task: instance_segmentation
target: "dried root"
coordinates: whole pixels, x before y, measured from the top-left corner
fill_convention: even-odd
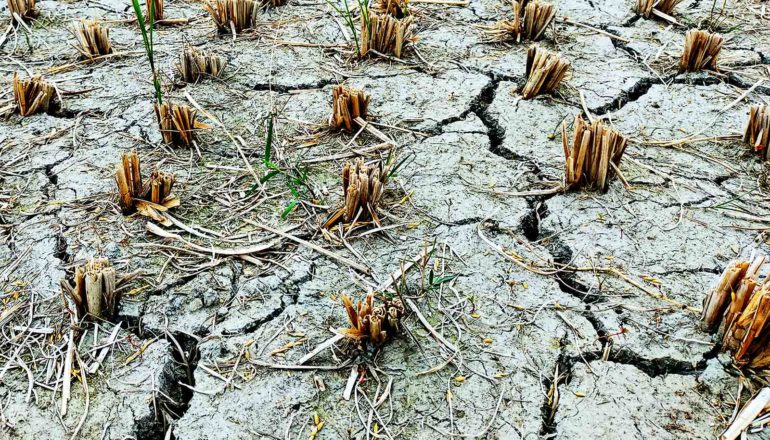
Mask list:
[[[541,94],[548,94],[553,92],[558,86],[569,70],[570,63],[559,54],[533,45],[528,49],[526,69],[527,80],[521,92],[524,99],[529,99]]]
[[[140,164],[136,150],[123,154],[121,162],[116,170],[116,180],[119,196],[119,204],[123,213],[127,215],[135,212],[148,217],[165,226],[173,225],[162,213],[180,204],[179,199],[173,195],[172,190],[175,179],[173,174],[155,170],[151,174],[149,179],[146,183],[142,183]]]
[[[260,1],[246,0],[207,0],[204,4],[204,9],[206,9],[214,20],[218,30],[221,33],[237,33],[253,27],[261,5]]]
[[[17,74],[14,74],[13,81],[13,89],[14,99],[21,115],[28,116],[40,112],[47,112],[52,109],[55,96],[55,87],[39,76],[35,76],[27,80],[23,80],[19,79]]]
[[[76,49],[80,52],[82,58],[87,59],[91,59],[112,53],[111,43],[109,37],[109,30],[101,26],[98,22],[89,20],[81,20],[80,22],[73,24],[72,31],[77,41]]]
[[[637,0],[635,12],[647,18],[654,14],[654,10],[670,16],[674,8],[684,0]]]
[[[196,132],[197,129],[210,128],[207,124],[197,121],[197,112],[188,106],[166,103],[162,104],[155,104],[155,110],[159,123],[162,136],[165,143],[178,146],[190,146],[197,137]]]
[[[183,52],[180,57],[180,61],[177,66],[182,81],[189,83],[195,83],[207,77],[215,78],[220,76],[226,65],[225,61],[217,55],[213,54],[208,54],[188,46]]]
[[[378,0],[376,7],[378,13],[389,15],[397,19],[400,19],[412,15],[409,5],[409,0]]]
[[[36,8],[36,0],[7,0],[7,4],[11,17],[11,22],[16,23],[23,21],[28,22],[36,18],[39,14],[39,12]]]
[[[71,299],[75,307],[76,318],[80,320],[87,317],[93,319],[112,319],[117,311],[121,297],[120,291],[116,289],[118,282],[115,270],[107,259],[91,259],[84,265],[75,267],[74,285],[63,279],[60,283],[65,300]]]
[[[374,293],[369,293],[363,301],[354,306],[351,300],[347,295],[343,295],[342,301],[347,313],[351,326],[346,329],[340,329],[341,333],[362,343],[366,341],[375,344],[381,344],[399,333],[401,326],[401,320],[405,313],[405,308],[401,300],[397,298],[390,300],[383,296],[381,305],[374,306]]]
[[[763,160],[768,161],[770,158],[770,154],[768,154],[768,143],[770,140],[770,114],[766,105],[753,105],[750,111],[749,120],[744,135],[743,141],[748,144],[756,151],[760,153]]]
[[[338,85],[333,90],[332,114],[329,120],[329,128],[334,131],[343,130],[351,133],[359,125],[354,121],[358,118],[365,120],[367,119],[367,112],[370,98],[365,92],[361,90]]]
[[[768,320],[770,316],[770,281],[767,277],[761,282],[757,279],[760,269],[766,260],[766,256],[758,256],[750,263],[746,261],[734,261],[725,270],[717,285],[711,289],[704,300],[702,319],[707,329],[712,332],[718,329],[718,334],[722,335],[722,351],[731,351],[735,362],[738,366],[748,366],[752,368],[764,368],[770,366],[770,328]]]
[[[513,19],[500,22],[492,29],[488,33],[502,39],[506,39],[511,38],[518,43],[525,40],[536,41],[540,40],[545,31],[552,21],[556,14],[556,9],[552,4],[534,0],[528,3],[512,0]]]
[[[376,165],[366,165],[360,157],[354,163],[347,161],[344,166],[341,175],[343,187],[344,206],[334,213],[325,224],[324,228],[329,229],[340,221],[347,223],[372,221],[376,224],[380,225],[377,209],[392,169],[391,163],[385,165],[381,162]]]
[[[568,148],[566,126],[562,123],[562,139],[566,162],[565,167],[565,181],[569,188],[585,187],[605,190],[611,177],[618,172],[620,162],[624,151],[627,145],[627,139],[613,128],[605,126],[601,121],[596,121],[588,125],[579,115],[575,118],[572,148]]]
[[[680,71],[694,72],[706,69],[717,70],[717,65],[718,59],[723,43],[723,38],[718,34],[712,34],[706,31],[698,30],[689,30],[686,35],[684,50],[680,62]]]
[[[146,16],[149,20],[150,14],[151,9],[153,13],[153,20],[156,22],[164,19],[164,9],[163,0],[146,0],[146,9],[147,13]]]
[[[364,16],[361,17],[361,42],[359,55],[364,58],[371,50],[386,55],[392,55],[400,59],[405,44],[416,40],[412,34],[411,26],[414,21],[414,17],[410,16],[400,19],[387,14],[379,14],[372,11],[368,14],[369,20],[368,25]]]

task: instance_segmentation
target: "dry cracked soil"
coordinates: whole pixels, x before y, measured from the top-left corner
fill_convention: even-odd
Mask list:
[[[165,100],[198,105],[208,125],[191,149],[164,145],[154,114],[150,68],[128,0],[38,1],[39,17],[25,27],[11,28],[8,11],[1,8],[0,99],[11,104],[13,75],[39,74],[55,84],[62,104],[49,114],[9,115],[0,123],[0,346],[0,438],[170,439],[345,439],[354,438],[623,439],[716,438],[764,375],[737,370],[699,323],[702,298],[731,259],[768,250],[767,168],[740,138],[750,105],[769,101],[770,23],[762,0],[683,0],[672,13],[675,23],[636,16],[631,0],[554,0],[558,12],[540,44],[561,53],[573,66],[557,93],[525,101],[516,94],[525,81],[526,43],[492,42],[484,28],[510,16],[510,4],[502,0],[412,1],[417,39],[400,59],[374,56],[361,61],[351,57],[352,38],[342,18],[326,1],[300,0],[260,12],[254,30],[221,35],[198,0],[167,0],[164,17],[181,23],[159,25],[153,38]],[[382,227],[367,225],[321,232],[321,225],[342,202],[340,171],[345,159],[381,160],[388,153],[374,134],[330,133],[326,128],[334,85],[360,87],[371,95],[370,120],[394,144],[403,164],[389,184],[380,210]],[[587,112],[610,123],[631,140],[620,167],[629,186],[614,178],[607,191],[542,192],[562,182],[564,163],[560,126]],[[113,173],[122,153],[136,148],[147,173],[152,167],[174,172],[181,205],[170,212],[179,223],[166,229],[177,236],[161,238],[146,231],[147,218],[121,215]],[[380,290],[403,273],[395,284],[416,307],[405,316],[401,333],[384,345],[361,347],[345,339],[301,364],[300,359],[347,324],[341,294],[360,300],[367,291]],[[91,257],[108,257],[120,273],[138,273],[124,287],[119,313],[113,320],[71,325],[58,283]],[[677,64],[688,28],[716,30],[726,36],[717,72],[679,73]],[[69,23],[87,17],[109,26],[115,56],[91,64],[79,61]],[[223,76],[186,85],[176,77],[175,65],[185,44],[221,55],[228,63]],[[275,120],[271,159],[283,172],[263,183],[267,118]],[[66,414],[62,406],[67,346],[77,333]],[[232,256],[209,250],[267,243],[268,251]],[[314,245],[270,233],[259,225],[268,225]],[[584,270],[538,270],[561,265]],[[352,375],[350,399],[342,397]],[[433,253],[411,265],[430,246]],[[356,271],[348,259],[368,268]]]

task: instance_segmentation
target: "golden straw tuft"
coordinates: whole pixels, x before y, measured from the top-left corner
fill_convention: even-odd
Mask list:
[[[527,40],[534,41],[540,40],[545,31],[556,15],[556,9],[552,4],[534,0],[523,6],[524,3],[515,0],[512,1],[513,19],[500,22],[488,32],[491,34],[500,38],[512,37],[516,43]]]
[[[358,123],[354,121],[358,118],[365,120],[367,119],[367,113],[370,97],[362,90],[339,85],[334,87],[333,92],[332,114],[329,120],[329,125],[330,129],[335,131],[342,130],[349,132],[353,131],[354,127],[358,127]]]
[[[382,344],[400,332],[401,326],[401,320],[405,314],[405,308],[401,300],[397,298],[390,300],[383,296],[381,305],[374,305],[374,293],[370,293],[355,306],[347,294],[342,296],[342,301],[350,322],[350,328],[340,329],[341,333],[362,343],[367,342],[374,344]]]
[[[379,162],[375,165],[366,165],[362,159],[358,158],[354,163],[346,162],[341,173],[344,201],[344,206],[335,212],[324,225],[324,229],[329,229],[339,222],[352,223],[372,221],[379,226],[380,222],[377,209],[382,197],[392,169],[392,165]]]
[[[691,30],[687,32],[685,42],[683,53],[680,62],[680,71],[694,72],[705,69],[718,70],[717,67],[718,58],[723,44],[723,38],[718,34],[712,34],[706,31],[698,30]]]
[[[768,144],[770,141],[770,113],[766,105],[753,105],[750,111],[748,123],[744,135],[743,141],[748,144],[756,151],[760,153],[762,159],[766,161],[770,159],[770,155],[768,152]]]
[[[180,56],[180,61],[176,67],[180,74],[182,81],[189,83],[195,83],[207,77],[214,78],[219,77],[225,68],[226,63],[222,58],[214,54],[209,54],[187,46]]]
[[[562,123],[562,139],[565,158],[565,180],[568,187],[573,188],[584,187],[605,190],[611,177],[619,172],[619,167],[622,156],[627,144],[627,139],[613,128],[605,126],[599,119],[588,125],[579,115],[575,118],[572,148],[568,147],[566,128],[566,124]]]
[[[197,121],[197,111],[186,105],[181,105],[166,103],[161,104],[155,104],[155,111],[159,123],[162,136],[165,143],[178,146],[190,146],[197,137],[196,130],[210,127],[207,124]]]
[[[220,33],[237,33],[243,30],[252,28],[257,17],[261,4],[260,2],[251,0],[206,0],[204,7],[209,13],[213,19]]]
[[[17,23],[21,21],[28,22],[36,18],[40,14],[36,8],[36,0],[7,0],[8,9],[11,16],[11,20],[13,23]]]
[[[84,265],[75,267],[74,285],[63,279],[60,283],[65,300],[70,299],[75,307],[74,312],[78,321],[84,318],[97,319],[110,319],[114,317],[119,305],[121,294],[117,287],[118,281],[115,270],[111,265],[108,259],[90,259]]]
[[[14,74],[13,81],[13,89],[14,99],[20,114],[23,116],[28,116],[40,112],[47,112],[52,109],[55,93],[55,87],[39,76],[35,76],[27,80],[23,80],[19,79],[17,74]]]
[[[750,261],[732,261],[723,273],[718,283],[709,292],[704,300],[702,319],[706,328],[722,337],[722,350],[731,352],[735,363],[740,367],[763,368],[770,366],[770,308],[770,281],[767,277],[762,281],[758,280],[759,271],[766,260],[766,256],[759,256]]]
[[[635,12],[648,18],[657,11],[666,15],[670,15],[676,6],[684,0],[637,0]]]
[[[137,212],[167,226],[173,225],[162,213],[180,204],[179,200],[172,192],[175,179],[173,174],[156,170],[152,172],[147,182],[142,182],[140,163],[137,152],[133,150],[129,153],[124,153],[116,170],[116,180],[119,196],[119,204],[123,213],[127,215]]]
[[[146,0],[146,16],[149,20],[151,7],[153,12],[153,20],[156,22],[164,19],[164,7],[163,0]]]
[[[411,26],[414,21],[414,17],[410,16],[399,19],[387,14],[379,14],[372,11],[368,14],[369,18],[368,26],[363,14],[361,18],[361,42],[359,56],[364,57],[372,51],[385,55],[392,55],[400,59],[405,44],[416,40],[412,34]]]
[[[112,53],[112,49],[109,37],[109,30],[101,26],[98,22],[89,20],[83,20],[73,24],[72,31],[77,41],[77,45],[75,47],[84,59],[93,59],[97,57],[107,55]]]
[[[552,93],[558,86],[569,70],[570,64],[567,60],[557,53],[532,45],[528,50],[527,56],[526,73],[527,80],[522,89],[521,94],[524,99],[530,99],[538,95]]]

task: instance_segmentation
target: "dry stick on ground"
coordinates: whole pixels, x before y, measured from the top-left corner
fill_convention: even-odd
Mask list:
[[[718,59],[723,43],[723,38],[718,34],[712,34],[706,31],[698,30],[689,30],[686,35],[684,48],[679,67],[680,71],[693,72],[705,69],[717,70]]]
[[[119,196],[119,204],[123,213],[127,215],[137,212],[154,220],[166,226],[171,226],[172,222],[162,214],[170,208],[178,206],[180,202],[178,198],[172,194],[172,190],[175,179],[174,175],[156,170],[152,172],[149,179],[145,184],[142,180],[140,163],[137,152],[133,150],[129,153],[124,153],[116,170],[116,180]]]
[[[344,199],[344,206],[336,211],[327,221],[324,225],[324,229],[329,229],[341,221],[348,223],[362,221],[360,222],[373,221],[377,226],[381,226],[377,212],[377,208],[380,202],[392,168],[392,164],[386,164],[381,161],[374,165],[366,165],[363,159],[359,158],[353,163],[346,161],[341,174]]]
[[[562,139],[565,158],[565,181],[568,188],[588,187],[597,189],[602,191],[606,190],[609,181],[619,167],[622,156],[627,144],[627,139],[616,130],[606,126],[599,119],[588,125],[579,114],[575,119],[572,147],[568,146],[566,130],[566,123],[562,123]]]
[[[635,12],[648,18],[657,11],[667,15],[671,14],[676,6],[684,0],[637,0]]]
[[[39,12],[36,8],[36,0],[7,0],[7,4],[11,19],[12,22],[19,22],[19,20],[26,21],[30,21],[38,16]]]
[[[725,430],[720,439],[725,440],[733,440],[739,437],[766,408],[770,403],[770,388],[762,388],[762,390],[744,406],[727,429]]]
[[[405,44],[414,40],[411,28],[415,18],[411,16],[399,19],[387,14],[381,14],[371,11],[368,15],[369,21],[367,22],[364,15],[361,16],[361,34],[360,57],[365,57],[371,50],[386,55],[392,55],[400,59]]]
[[[208,0],[204,3],[204,7],[209,13],[213,19],[220,33],[237,33],[243,30],[252,28],[257,17],[261,4],[260,2],[251,0]]]
[[[220,76],[226,65],[225,61],[216,54],[209,54],[198,50],[188,45],[180,55],[180,61],[176,66],[182,81],[189,83],[195,83],[207,77],[216,78]]]
[[[197,121],[197,112],[187,105],[167,103],[159,104],[155,103],[154,107],[163,139],[165,143],[178,146],[190,146],[197,137],[195,130],[209,128],[207,124]]]
[[[84,59],[92,60],[97,57],[104,56],[112,53],[112,49],[109,37],[109,30],[101,26],[98,22],[90,20],[82,20],[72,25],[72,31],[77,41],[77,45],[75,47]]]
[[[522,89],[521,94],[524,99],[529,99],[541,94],[545,94],[552,93],[558,86],[566,74],[570,66],[569,62],[558,54],[534,45],[528,49],[526,69],[526,74],[527,80]]]
[[[55,90],[54,86],[44,80],[39,76],[35,76],[27,80],[20,80],[15,72],[13,79],[13,89],[14,99],[20,114],[23,116],[28,116],[38,112],[48,112],[52,107],[54,100]]]
[[[749,119],[744,133],[743,142],[747,143],[756,151],[760,153],[762,160],[767,161],[770,157],[769,149],[770,137],[770,113],[766,105],[753,105],[750,110]]]
[[[530,2],[524,8],[522,3],[515,0],[512,1],[513,19],[500,22],[493,28],[489,30],[489,33],[501,38],[510,37],[517,43],[526,40],[535,41],[539,40],[556,15],[556,9],[552,4],[534,0]]]
[[[74,302],[75,306],[74,312],[78,321],[87,317],[98,319],[110,319],[116,313],[121,296],[120,291],[116,289],[118,281],[115,270],[107,259],[90,259],[85,265],[75,267],[74,285],[65,280],[61,280],[61,286],[63,294]]]

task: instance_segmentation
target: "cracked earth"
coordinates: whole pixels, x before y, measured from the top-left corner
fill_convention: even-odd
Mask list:
[[[768,250],[767,171],[740,139],[751,103],[768,103],[770,87],[756,82],[767,79],[770,43],[763,1],[755,0],[710,1],[685,0],[674,10],[678,25],[635,17],[630,0],[556,0],[557,18],[541,44],[562,54],[572,63],[572,72],[555,95],[521,101],[515,92],[523,84],[527,46],[488,42],[481,27],[508,17],[510,5],[499,0],[471,0],[461,7],[415,2],[417,42],[400,63],[381,58],[351,63],[338,15],[322,1],[289,0],[288,5],[261,13],[259,29],[237,36],[219,35],[198,1],[167,1],[166,18],[188,18],[188,24],[158,27],[155,48],[168,99],[184,102],[188,95],[243,140],[242,152],[258,173],[263,173],[264,118],[275,113],[274,160],[283,166],[307,167],[311,196],[285,219],[280,215],[292,196],[280,178],[259,186],[222,128],[203,131],[196,149],[179,149],[163,145],[153,112],[149,69],[129,1],[38,1],[41,17],[26,30],[10,32],[0,48],[0,87],[9,100],[13,72],[42,74],[55,83],[64,100],[58,112],[0,121],[0,275],[4,312],[22,303],[21,312],[0,314],[0,435],[4,438],[206,439],[309,438],[315,414],[325,423],[317,439],[380,438],[601,439],[716,438],[734,410],[740,382],[749,389],[762,372],[739,373],[698,323],[702,298],[731,259]],[[331,88],[341,82],[369,92],[374,120],[408,160],[388,189],[381,231],[353,230],[343,243],[324,240],[319,227],[341,200],[338,153],[378,158],[376,137],[325,133],[323,125],[331,110]],[[250,261],[185,250],[183,242],[162,239],[145,231],[146,218],[123,216],[117,206],[113,173],[122,153],[136,148],[147,170],[156,165],[177,175],[175,218],[241,245],[277,239],[253,224],[268,224],[368,266],[371,275],[360,274],[337,260],[285,239]],[[358,300],[419,254],[428,243],[436,245],[429,267],[449,280],[412,298],[428,322],[458,349],[450,354],[412,313],[404,320],[407,331],[375,352],[358,353],[343,344],[320,353],[300,369],[291,367],[347,320],[339,299],[344,291]],[[61,415],[61,363],[67,326],[58,285],[77,264],[96,256],[108,257],[122,273],[141,271],[125,290],[117,320],[88,329],[76,351],[85,364],[90,364],[118,322],[122,325],[106,360],[84,381],[75,373],[68,411]],[[632,140],[620,167],[631,188],[615,179],[606,193],[576,192],[529,196],[516,194],[554,186],[564,175],[560,125],[585,111],[607,120]],[[719,72],[679,74],[676,65],[687,29],[711,26],[726,36]],[[83,17],[106,21],[118,57],[49,74],[51,68],[78,61],[68,24]],[[174,66],[184,43],[220,54],[229,61],[223,78],[186,85],[174,80]],[[618,270],[626,279],[601,270],[560,271],[544,275],[522,268],[521,261]],[[349,401],[341,398],[353,365],[365,372]],[[405,278],[413,287],[424,281],[415,268]],[[204,247],[217,244],[170,227]],[[666,145],[695,134],[696,140]]]

